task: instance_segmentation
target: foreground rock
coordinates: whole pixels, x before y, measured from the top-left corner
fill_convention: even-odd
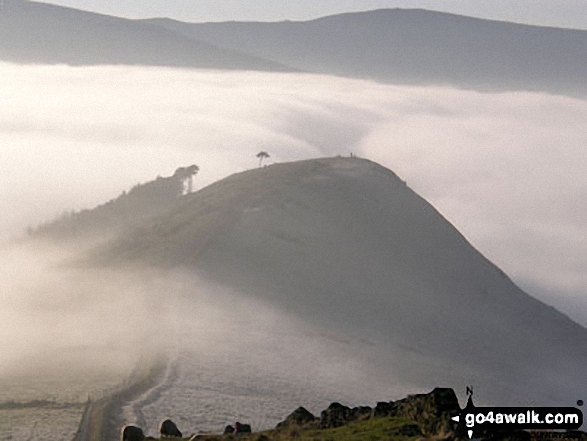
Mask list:
[[[346,424],[352,420],[352,413],[350,408],[339,403],[332,403],[327,409],[321,412],[319,428],[323,429],[340,427]]]
[[[339,403],[332,403],[329,408],[321,412],[321,418],[320,416],[319,426],[321,429],[334,428],[343,426],[351,422],[370,418],[372,413],[372,408],[367,406],[363,406],[351,408],[344,406]]]
[[[161,438],[166,438],[173,437],[182,438],[182,433],[174,422],[169,419],[166,419],[161,423],[159,431]]]
[[[230,425],[227,425],[224,430],[223,435],[226,435],[233,434],[235,430],[234,426]]]
[[[235,423],[234,433],[237,434],[248,434],[252,433],[251,425],[247,424],[243,424],[239,422]]]
[[[398,401],[380,402],[373,408],[367,406],[350,408],[339,403],[333,403],[317,417],[303,407],[298,408],[277,425],[275,429],[253,434],[249,425],[238,423],[227,426],[222,436],[204,434],[192,436],[191,440],[215,441],[240,439],[250,441],[286,441],[294,439],[298,441],[330,441],[341,440],[364,441],[387,441],[430,440],[461,441],[470,440],[462,428],[450,418],[462,412],[453,389],[437,388],[427,394],[412,395]],[[481,434],[480,441],[527,441],[551,439],[548,432],[507,431],[509,432],[489,432]],[[556,433],[556,439],[587,441],[587,433],[576,432]],[[124,438],[123,441],[145,440],[141,438]]]
[[[415,421],[426,436],[431,436],[435,435],[446,436],[455,435],[456,426],[450,419],[461,412],[458,400],[453,390],[449,388],[435,388],[431,393],[425,394],[411,395],[404,399],[391,403],[390,416],[406,418]]]
[[[127,425],[121,429],[121,438],[120,436],[121,441],[145,441],[145,436],[141,428],[135,426]]]
[[[282,429],[293,426],[301,426],[315,421],[318,419],[315,416],[303,407],[300,407],[293,412],[283,421],[279,423],[276,427],[277,430]]]

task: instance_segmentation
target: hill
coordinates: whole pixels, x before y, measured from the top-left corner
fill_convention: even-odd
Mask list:
[[[0,60],[21,63],[86,65],[113,64],[272,71],[298,71],[370,79],[387,83],[421,85],[443,85],[487,91],[521,90],[545,92],[585,97],[587,92],[583,79],[587,66],[587,31],[552,28],[479,19],[418,9],[388,9],[336,15],[309,21],[264,23],[252,22],[188,23],[167,19],[131,20],[26,0],[5,0],[0,19]]]
[[[411,366],[409,374],[413,381],[430,381],[440,375],[439,366],[447,366],[454,378],[484,387],[486,401],[501,402],[517,397],[520,402],[571,404],[586,393],[583,373],[587,358],[587,330],[554,309],[522,292],[506,275],[474,249],[458,231],[431,206],[388,169],[366,160],[335,158],[274,165],[234,175],[181,199],[181,205],[121,236],[98,251],[94,258],[108,265],[137,264],[196,272],[219,284],[264,301],[304,319],[347,335],[375,338],[402,348],[402,364]]]
[[[281,63],[304,71],[370,79],[391,83],[425,85],[446,85],[479,90],[529,90],[585,96],[587,92],[583,79],[587,66],[587,31],[560,29],[486,20],[424,10],[410,9],[389,9],[357,13],[342,14],[304,22],[259,23],[255,22],[185,23],[167,19],[156,19],[149,22],[186,36]]]
[[[0,16],[0,60],[19,63],[86,65],[118,64],[206,68],[284,71],[289,69],[276,63],[228,49],[222,49],[208,43],[196,40],[144,22],[113,17],[54,5],[23,0],[4,0]]]
[[[153,181],[136,185],[128,191],[123,191],[120,196],[92,209],[86,209],[76,212],[65,213],[57,220],[45,223],[34,229],[29,229],[29,237],[37,239],[42,238],[47,238],[61,244],[77,239],[86,240],[90,238],[104,238],[123,233],[129,229],[143,224],[153,217],[165,213],[180,203],[179,199],[184,193],[184,186],[189,178],[185,171],[186,167],[181,167],[170,177],[158,177]]]

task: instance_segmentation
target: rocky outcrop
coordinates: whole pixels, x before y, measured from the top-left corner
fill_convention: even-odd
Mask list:
[[[375,407],[372,411],[371,416],[375,418],[389,416],[392,414],[393,406],[393,401],[389,402],[378,402]]]
[[[391,417],[399,417],[413,420],[417,424],[418,432],[427,436],[440,435],[450,435],[455,433],[455,426],[451,420],[452,416],[457,415],[460,411],[458,400],[453,390],[444,388],[437,388],[428,394],[411,395],[404,399],[394,402],[378,402],[375,408],[365,407],[356,407],[352,409],[337,403],[332,403],[326,410],[322,411],[319,425],[321,429],[340,427],[350,422],[368,418]],[[410,433],[416,431],[411,428]]]
[[[141,428],[134,426],[130,425],[126,425],[121,429],[121,433],[120,440],[123,441],[145,441],[145,436]]]
[[[159,431],[161,438],[182,438],[182,433],[174,422],[169,419],[165,419],[160,425]]]
[[[237,434],[252,433],[252,430],[250,425],[248,424],[243,424],[239,422],[236,422],[235,425],[234,430],[235,428],[234,433]]]
[[[386,435],[390,439],[401,439],[412,438],[451,441],[465,441],[470,439],[463,429],[450,419],[454,416],[460,414],[461,410],[455,392],[450,388],[437,388],[427,394],[412,395],[398,401],[380,402],[373,408],[365,406],[351,408],[336,402],[331,404],[318,418],[302,406],[298,408],[277,425],[275,430],[255,434],[253,438],[246,435],[252,433],[250,425],[237,422],[233,425],[226,426],[223,435],[197,434],[191,436],[190,441],[201,440],[241,439],[237,434],[246,434],[242,439],[255,439],[259,441],[270,441],[275,436],[280,440],[285,435],[288,439],[301,436],[305,433],[312,433],[318,429],[332,429],[369,419],[383,419],[371,426],[376,428],[385,427]],[[484,441],[540,441],[548,439],[549,433],[537,431],[487,431],[474,435]],[[145,437],[140,428],[126,425],[121,433],[121,441],[147,441],[155,438]],[[175,424],[170,420],[165,420],[160,427],[161,438],[182,436]],[[371,439],[373,433],[368,432],[371,423],[359,424],[351,430],[362,440]],[[582,441],[587,441],[587,434],[579,431],[570,431],[565,433],[558,433],[556,438]],[[338,431],[327,432],[329,440]],[[359,433],[366,428],[367,432]],[[471,399],[468,405],[472,406]]]
[[[297,409],[288,416],[287,416],[285,420],[279,423],[276,427],[276,429],[280,429],[285,428],[291,426],[301,426],[314,421],[318,418],[311,413],[303,407],[300,407]]]
[[[346,424],[352,420],[352,410],[348,407],[336,402],[331,404],[327,409],[321,412],[319,427],[322,429],[330,428],[334,428],[342,426]]]
[[[367,406],[358,406],[360,407],[355,407],[351,409],[351,421],[367,419],[371,417],[372,409],[371,407]]]
[[[227,425],[224,430],[223,435],[233,434],[235,430],[234,426],[230,425]]]
[[[435,388],[432,392],[425,394],[411,395],[404,399],[391,403],[391,408],[389,412],[389,416],[402,417],[415,421],[424,435],[428,436],[437,435],[449,435],[455,433],[456,425],[451,421],[451,417],[457,415],[460,411],[459,402],[452,388]]]

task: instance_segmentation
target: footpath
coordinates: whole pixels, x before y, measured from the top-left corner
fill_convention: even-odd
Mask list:
[[[110,441],[114,439],[118,439],[122,423],[121,418],[121,409],[126,404],[157,385],[164,377],[168,364],[164,359],[158,359],[148,363],[140,362],[128,379],[118,386],[88,397],[78,429],[72,441]]]

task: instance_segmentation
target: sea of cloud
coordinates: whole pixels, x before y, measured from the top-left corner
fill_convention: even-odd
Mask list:
[[[357,154],[390,167],[448,218],[477,248],[527,290],[587,325],[587,204],[587,154],[587,101],[545,94],[515,93],[490,94],[439,87],[404,87],[318,75],[207,71],[136,67],[106,67],[28,66],[0,64],[0,240],[4,242],[20,235],[27,228],[59,216],[64,211],[91,207],[114,197],[135,184],[153,179],[156,175],[170,175],[179,166],[195,163],[201,170],[196,180],[198,188],[230,174],[258,166],[256,155],[261,149],[271,153],[270,163],[325,156]]]

